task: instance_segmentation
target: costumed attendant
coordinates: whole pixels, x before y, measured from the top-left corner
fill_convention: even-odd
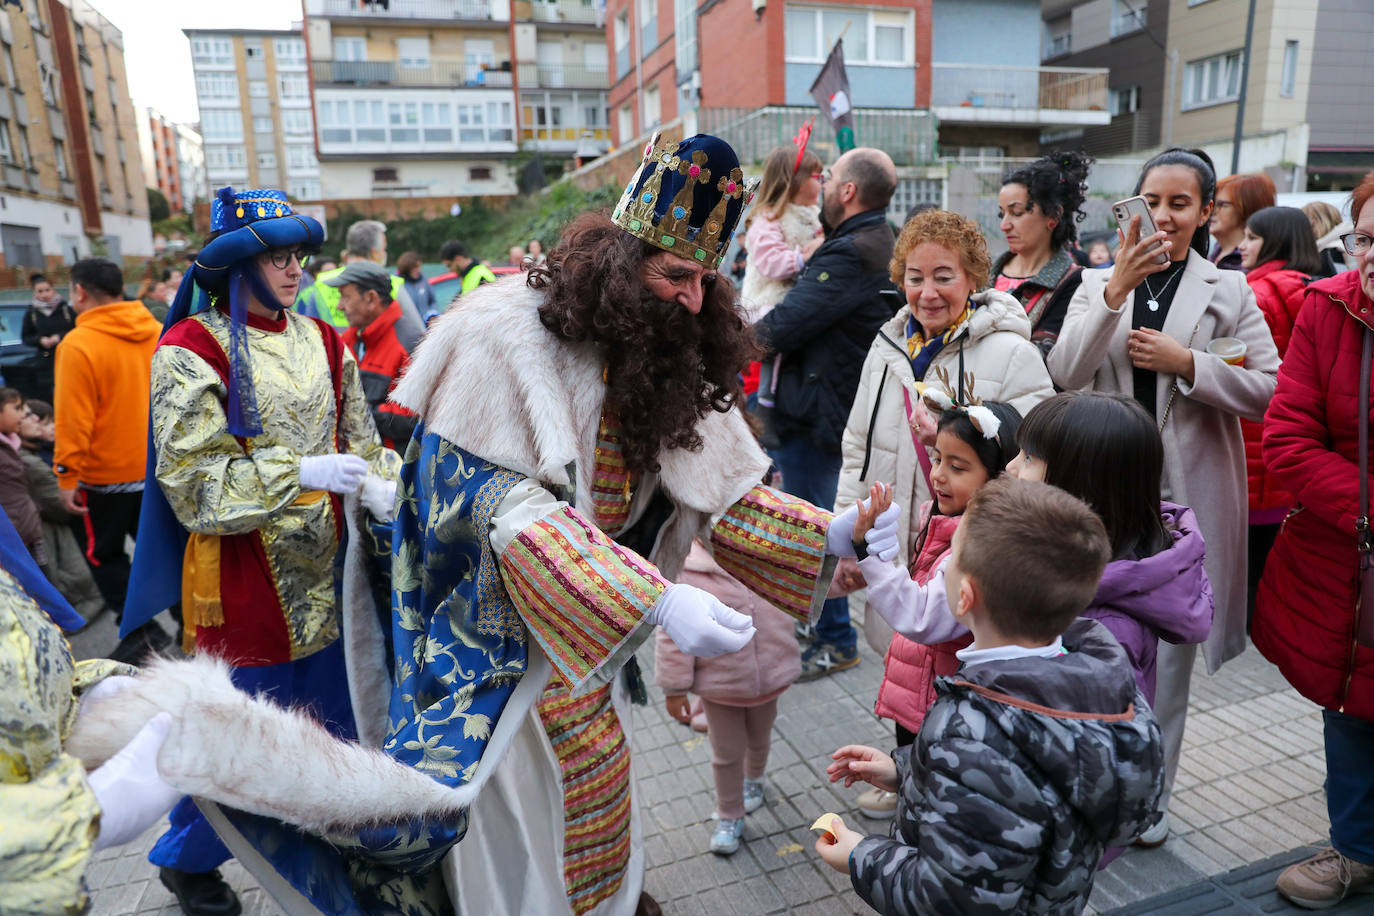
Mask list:
[[[353,770],[338,766],[321,810],[306,805],[313,779],[276,806],[261,803],[278,785],[235,777],[233,791],[255,815],[210,806],[220,835],[288,912],[628,914],[658,910],[643,892],[644,850],[629,761],[631,694],[645,695],[633,654],[658,625],[682,650],[703,657],[739,650],[754,636],[751,621],[700,589],[673,581],[698,537],[731,576],[798,622],[819,614],[837,555],[850,555],[857,508],[838,516],[759,484],[769,465],[740,410],[739,373],[755,351],[732,290],[716,273],[749,196],[734,150],[705,134],[674,143],[655,135],[612,217],[592,213],[573,220],[544,265],[471,291],[434,325],[393,397],[420,417],[403,465],[393,536],[391,643],[376,642],[378,664],[391,675],[364,685],[363,631],[378,618],[364,613],[347,622],[353,706],[362,745],[380,748],[443,799],[442,805],[380,785],[344,783]],[[893,506],[869,535],[894,540],[899,508]],[[357,813],[373,801],[391,806],[386,817]],[[262,818],[261,813],[317,832],[303,832]]]
[[[340,601],[334,569],[344,527],[340,496],[356,491],[373,474],[365,500],[376,515],[388,516],[400,458],[383,446],[372,421],[354,358],[331,325],[292,312],[306,257],[318,249],[324,235],[318,221],[294,213],[282,191],[223,188],[212,203],[210,239],[183,280],[152,361],[152,400],[148,477],[123,628],[129,631],[180,599],[185,627],[183,650],[222,657],[232,663],[234,683],[248,693],[267,693],[283,705],[307,706],[338,735],[354,735],[340,635]],[[188,797],[172,813],[171,826],[149,855],[186,914],[239,913],[239,903],[215,869],[230,855]]]
[[[0,511],[0,676],[5,684],[0,699],[0,913],[84,913],[88,904],[83,874],[93,852],[135,839],[167,813],[179,795],[160,778],[156,760],[171,720],[164,714],[150,719],[123,748],[90,773],[64,745],[86,708],[85,699],[115,692],[131,683],[132,667],[105,659],[75,662],[60,628],[77,631],[86,623],[47,580],[26,550],[8,517]]]

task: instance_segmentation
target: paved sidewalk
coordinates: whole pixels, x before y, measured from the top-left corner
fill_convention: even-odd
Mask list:
[[[650,687],[650,706],[636,710],[633,745],[646,847],[646,888],[670,915],[871,913],[850,887],[848,878],[825,867],[814,853],[807,826],[825,810],[842,814],[851,825],[885,833],[887,823],[868,821],[850,809],[857,788],[833,790],[822,774],[830,752],[844,743],[891,744],[891,726],[871,713],[882,662],[861,644],[862,663],[854,669],[790,689],[781,699],[767,781],[767,805],[748,817],[741,851],[725,859],[706,852],[714,804],[708,740],[666,716],[660,690]],[[1289,688],[1277,671],[1251,649],[1209,679],[1200,663],[1195,672],[1183,758],[1170,814],[1174,831],[1166,845],[1154,850],[1131,849],[1097,878],[1089,913],[1104,913],[1258,863],[1325,838],[1328,828],[1323,792],[1324,766],[1320,712]],[[128,846],[98,854],[88,872],[94,915],[177,914],[178,908],[145,859],[160,826]],[[245,914],[278,914],[278,910],[237,863],[228,864],[224,874],[241,895]],[[105,652],[115,643],[108,618],[72,640],[79,658]],[[1287,911],[1270,893],[1262,902],[1264,913]],[[641,665],[652,682],[652,651],[640,651]]]

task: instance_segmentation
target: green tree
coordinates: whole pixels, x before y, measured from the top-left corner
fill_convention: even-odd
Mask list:
[[[165,195],[157,189],[151,187],[146,189],[150,221],[155,223],[170,218],[170,205]]]

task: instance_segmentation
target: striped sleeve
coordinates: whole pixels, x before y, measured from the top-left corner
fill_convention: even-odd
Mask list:
[[[568,688],[578,694],[585,688],[606,683],[653,629],[640,623],[670,584],[651,563],[613,541],[575,509],[565,506],[524,527],[501,553],[501,566],[507,590],[528,629]]]
[[[833,515],[800,499],[766,486],[756,486],[717,519],[711,530],[710,546],[716,563],[751,590],[798,621],[813,621],[818,617],[835,567],[835,558],[825,555],[826,531]]]

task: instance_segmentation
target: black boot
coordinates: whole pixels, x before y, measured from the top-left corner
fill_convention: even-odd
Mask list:
[[[147,655],[160,652],[171,644],[171,639],[165,630],[155,621],[150,621],[135,629],[119,643],[109,654],[110,659],[134,665],[142,664]]]
[[[164,867],[160,871],[160,879],[163,885],[174,894],[181,909],[186,916],[237,916],[241,911],[241,905],[235,893],[225,882],[218,870],[202,873],[192,873]]]

